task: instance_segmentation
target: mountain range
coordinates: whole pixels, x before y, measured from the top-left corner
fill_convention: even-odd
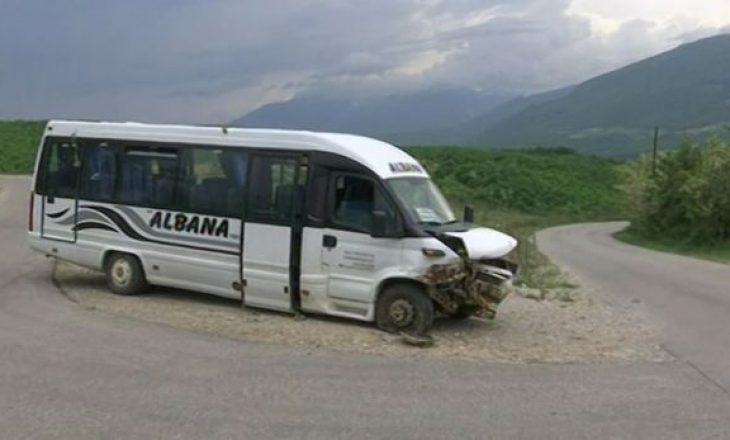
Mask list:
[[[354,133],[382,137],[387,137],[397,133],[416,133],[428,129],[444,130],[467,122],[510,100],[515,95],[491,94],[483,94],[469,89],[446,88],[413,93],[383,96],[366,96],[354,98],[341,98],[310,96],[295,97],[287,102],[268,104],[231,123],[234,126],[317,130],[322,131]]]
[[[382,138],[403,145],[458,145],[496,148],[569,147],[579,151],[611,156],[631,156],[650,148],[654,127],[660,127],[662,147],[674,147],[686,137],[701,138],[716,134],[729,135],[725,125],[730,124],[730,35],[720,35],[688,44],[570,87],[530,96],[513,97],[480,93],[465,89],[451,89],[357,100],[307,97],[265,106],[236,121],[233,125],[253,127],[292,128],[359,133]]]

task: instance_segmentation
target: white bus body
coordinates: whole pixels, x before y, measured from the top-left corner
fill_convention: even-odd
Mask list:
[[[241,300],[244,305],[288,312],[317,313],[377,322],[385,330],[426,332],[435,312],[464,317],[476,312],[492,317],[516,269],[502,258],[518,245],[514,238],[493,230],[458,222],[422,166],[404,151],[386,143],[359,136],[292,131],[90,122],[52,121],[47,125],[38,155],[32,187],[29,235],[31,247],[45,254],[106,272],[112,289],[130,294],[130,278],[140,271],[143,281],[156,285],[195,290]]]

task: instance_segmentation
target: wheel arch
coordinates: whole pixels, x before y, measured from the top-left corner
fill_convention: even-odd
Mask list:
[[[383,280],[378,284],[376,291],[375,299],[374,303],[377,304],[383,292],[388,288],[394,285],[401,284],[406,284],[411,285],[417,287],[428,297],[427,290],[427,285],[419,280],[402,276],[393,276],[395,277],[390,277]]]
[[[434,321],[436,305],[428,293],[426,284],[416,279],[396,276],[382,281],[379,286],[378,293],[374,307],[374,320],[380,329],[390,333],[400,333],[405,332],[413,336],[422,337],[427,334]],[[396,303],[404,300],[408,302],[412,314],[406,322],[396,322],[400,319],[406,319],[392,314],[392,308]],[[394,286],[403,286],[408,288],[403,289],[387,290]],[[390,297],[392,303],[385,299]]]
[[[101,265],[101,270],[106,270],[110,259],[113,255],[118,254],[123,254],[131,256],[137,259],[139,263],[143,273],[143,275],[147,276],[147,271],[144,260],[139,254],[133,251],[126,249],[109,248],[104,250],[102,254]]]

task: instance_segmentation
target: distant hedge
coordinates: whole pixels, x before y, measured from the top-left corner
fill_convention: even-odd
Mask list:
[[[730,144],[717,139],[701,145],[686,143],[678,150],[660,154],[653,169],[651,157],[644,156],[626,166],[623,175],[624,180],[623,191],[626,197],[626,209],[633,222],[633,229],[647,236],[655,236],[698,245],[709,245],[730,244]]]

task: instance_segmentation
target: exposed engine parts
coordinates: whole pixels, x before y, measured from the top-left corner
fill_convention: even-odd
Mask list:
[[[469,306],[476,307],[475,315],[491,319],[495,317],[498,305],[507,297],[511,290],[512,281],[517,271],[517,265],[504,260],[473,261],[464,259],[460,263],[445,265],[434,265],[421,277],[421,281],[426,284],[428,293],[443,312],[449,315],[454,314],[463,306]]]

